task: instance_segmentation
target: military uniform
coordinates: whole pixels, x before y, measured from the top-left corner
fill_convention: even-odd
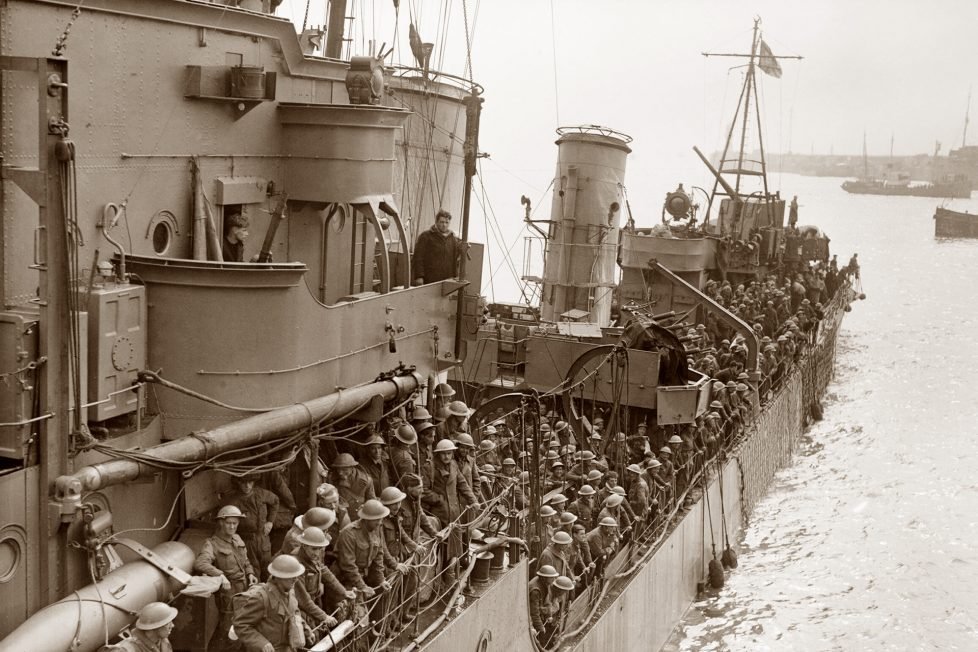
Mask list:
[[[384,566],[396,567],[396,561],[391,557],[384,544],[381,528],[368,532],[359,519],[341,530],[336,547],[338,578],[344,585],[362,590],[379,586],[385,579]]]
[[[554,620],[558,610],[558,605],[550,588],[543,583],[539,577],[535,577],[528,583],[529,597],[529,609],[532,628],[537,632],[538,641],[544,646],[548,648],[550,639],[555,629]]]
[[[573,575],[573,570],[569,558],[560,552],[554,544],[549,544],[542,552],[538,560],[538,568],[546,565],[550,565],[556,570],[559,575],[564,575],[569,577]]]
[[[335,485],[338,491],[341,501],[350,514],[355,514],[365,501],[376,498],[373,483],[369,475],[359,468],[353,467],[351,476],[347,479],[338,477]]]
[[[301,548],[295,555],[305,569],[305,573],[296,583],[297,598],[301,598],[298,593],[303,592],[313,601],[318,601],[322,598],[325,605],[331,610],[340,602],[345,599],[346,588],[342,585],[330,569],[321,561],[311,559]]]
[[[589,531],[595,525],[593,500],[589,501],[579,498],[571,502],[567,507],[567,511],[577,516],[580,523]]]
[[[390,465],[394,482],[396,485],[400,485],[401,479],[408,474],[417,473],[418,465],[409,447],[398,444],[391,445],[390,460]]]
[[[141,630],[134,629],[132,633],[132,637],[106,648],[106,652],[174,652],[171,643],[165,639],[157,643],[149,641]]]
[[[214,595],[219,613],[219,622],[208,644],[208,649],[219,652],[223,650],[233,650],[240,647],[227,639],[233,616],[232,597],[248,588],[248,575],[255,575],[253,567],[249,560],[246,545],[240,536],[233,534],[230,541],[218,534],[206,540],[194,562],[194,570],[202,575],[215,576],[223,575],[231,585],[228,590],[221,590]]]
[[[234,596],[234,629],[246,652],[262,652],[265,645],[270,643],[276,652],[294,652],[305,642],[299,640],[294,623],[299,610],[298,600],[293,589],[284,595],[273,583],[262,583],[254,586],[243,593]]]
[[[256,485],[248,495],[238,492],[233,493],[226,497],[224,504],[236,506],[243,512],[244,516],[240,518],[238,533],[243,540],[247,548],[249,560],[254,569],[264,569],[271,560],[271,543],[268,535],[264,531],[265,523],[274,522],[279,503],[278,497],[273,493]]]

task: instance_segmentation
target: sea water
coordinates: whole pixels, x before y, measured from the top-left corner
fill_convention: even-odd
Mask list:
[[[978,650],[978,240],[939,240],[934,237],[933,212],[937,205],[978,213],[978,199],[946,201],[925,198],[848,195],[838,187],[842,180],[782,175],[782,194],[799,196],[801,224],[817,224],[830,236],[841,267],[857,251],[866,300],[857,302],[841,327],[834,379],[825,398],[823,420],[810,427],[791,466],[782,471],[750,517],[739,550],[739,568],[728,575],[724,589],[695,601],[665,649],[749,651]]]

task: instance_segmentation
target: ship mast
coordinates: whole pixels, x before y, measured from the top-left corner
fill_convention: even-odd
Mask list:
[[[969,87],[965,118],[964,117],[964,122],[962,140],[962,147],[966,147],[966,139],[969,122],[970,113],[971,91],[971,87]]]
[[[718,194],[730,197],[739,203],[739,195],[743,176],[760,176],[762,181],[765,201],[770,199],[766,173],[766,165],[757,90],[756,71],[762,58],[774,61],[778,59],[802,59],[802,56],[775,56],[768,51],[761,55],[760,18],[755,17],[750,54],[730,53],[701,53],[706,57],[729,57],[748,58],[747,69],[737,107],[729,129],[708,205],[706,214],[708,220],[715,198]],[[750,161],[745,158],[747,130],[750,119],[752,100],[760,154],[760,161]],[[738,121],[740,126],[740,139],[735,168],[726,167],[734,159],[728,158]],[[726,190],[730,184],[721,182],[720,177],[725,174],[734,176],[732,187],[734,194]],[[745,163],[759,163],[759,169],[745,168]],[[720,191],[721,185],[725,191]]]

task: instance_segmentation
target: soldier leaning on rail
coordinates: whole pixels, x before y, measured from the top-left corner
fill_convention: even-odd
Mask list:
[[[354,592],[343,586],[324,562],[324,552],[331,539],[318,527],[311,526],[304,530],[297,540],[299,547],[295,556],[304,567],[305,571],[296,584],[297,597],[302,603],[305,598],[300,596],[300,592],[305,594],[313,601],[321,604],[326,611],[334,611],[343,601],[352,600],[356,597]],[[326,621],[328,627],[335,627],[335,620],[329,617]]]
[[[559,605],[552,587],[555,579],[560,576],[553,567],[548,565],[541,565],[538,569],[535,577],[528,583],[528,593],[531,630],[540,645],[546,648],[550,646],[558,624],[557,618],[559,611]]]
[[[232,597],[258,581],[253,567],[249,560],[246,545],[240,536],[236,534],[240,519],[244,516],[237,506],[229,505],[221,508],[217,514],[217,532],[206,540],[194,562],[194,570],[200,574],[224,578],[221,589],[214,595],[219,614],[219,621],[208,644],[208,649],[218,652],[238,650],[241,646],[227,638],[233,616]]]
[[[279,555],[268,566],[269,581],[255,585],[233,597],[234,610],[233,625],[235,634],[244,647],[245,652],[295,652],[306,645],[306,638],[300,611],[310,619],[314,629],[332,620],[312,602],[304,591],[295,591],[295,585],[304,574],[306,569],[293,555]]]

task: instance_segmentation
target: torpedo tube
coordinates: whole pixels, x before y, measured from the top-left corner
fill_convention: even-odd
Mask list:
[[[111,639],[133,621],[137,612],[148,603],[167,600],[173,592],[183,587],[180,583],[147,561],[139,560],[124,565],[107,575],[100,581],[73,592],[63,599],[39,610],[0,642],[0,652],[23,652],[27,650],[71,650],[75,652],[93,652],[106,643],[106,632]],[[164,542],[153,549],[153,554],[173,567],[190,573],[196,555],[187,545],[177,542]]]

